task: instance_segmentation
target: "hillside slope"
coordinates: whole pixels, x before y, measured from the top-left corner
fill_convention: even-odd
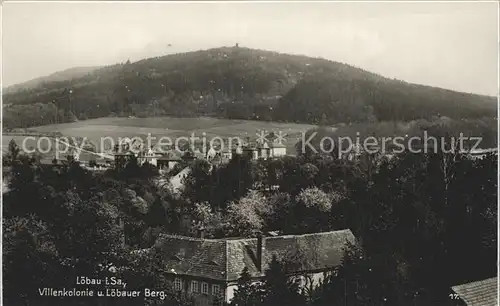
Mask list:
[[[46,83],[65,81],[82,77],[94,70],[100,67],[75,67],[53,73],[47,76],[37,78],[21,83],[10,86],[3,89],[4,93],[9,94],[15,93],[19,91],[24,90],[34,89],[41,86]]]
[[[133,116],[142,117],[168,115],[177,116],[210,116],[234,119],[274,120],[317,124],[322,122],[327,124],[387,120],[410,120],[440,115],[458,119],[496,116],[496,100],[492,97],[461,93],[393,80],[344,64],[327,60],[238,47],[223,47],[214,49],[170,55],[94,69],[78,77],[41,83],[34,87],[4,95],[4,104],[11,105],[4,109],[4,126],[9,127],[22,127],[108,116]]]
[[[496,116],[496,99],[492,97],[462,93],[438,88],[413,84],[395,80],[354,79],[346,78],[341,74],[331,74],[324,73],[305,77],[279,101],[276,113],[278,119],[320,124],[388,121],[408,121],[420,119],[431,119],[437,117],[444,116],[454,119],[490,117]]]

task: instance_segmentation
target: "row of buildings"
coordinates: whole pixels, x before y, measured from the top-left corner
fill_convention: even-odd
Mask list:
[[[129,144],[125,144],[114,154],[114,158],[127,158],[132,156],[136,157],[140,165],[148,163],[157,167],[162,170],[172,169],[178,163],[183,160],[201,159],[205,159],[213,163],[223,163],[228,161],[237,155],[245,156],[254,160],[276,158],[287,155],[287,150],[285,146],[277,142],[265,142],[261,143],[255,142],[252,143],[248,142],[240,145],[216,147],[212,147],[202,150],[200,149],[195,152],[189,151],[182,152],[177,150],[172,149],[165,152],[154,147],[144,150],[131,150]]]
[[[104,170],[113,167],[118,159],[122,158],[126,159],[134,156],[140,165],[147,163],[155,166],[161,170],[165,170],[172,169],[178,162],[195,159],[205,159],[213,164],[229,162],[235,155],[245,156],[253,160],[276,158],[288,155],[287,149],[282,143],[275,141],[267,141],[261,142],[248,140],[241,144],[233,145],[226,143],[222,146],[205,148],[201,147],[184,150],[169,148],[159,148],[157,145],[150,148],[136,148],[131,141],[122,143],[114,148],[114,153],[110,154],[98,153],[74,148],[73,155],[74,160],[79,161],[82,165],[91,170]],[[489,154],[498,154],[498,148],[491,148],[487,149],[477,149],[462,152],[472,159],[480,159]],[[357,144],[348,153],[344,153],[341,157],[349,160],[353,160],[361,155],[363,151]],[[384,152],[386,157],[391,158],[395,154]],[[429,152],[433,152],[434,148],[430,147],[425,149]],[[52,158],[46,162],[52,164]]]

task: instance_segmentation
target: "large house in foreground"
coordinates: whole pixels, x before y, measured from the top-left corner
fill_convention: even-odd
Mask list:
[[[303,288],[317,284],[324,277],[324,272],[329,271],[341,265],[345,248],[350,244],[356,243],[356,239],[349,229],[336,231],[298,235],[291,235],[249,238],[206,239],[172,235],[161,235],[153,247],[162,254],[164,269],[173,282],[175,290],[190,294],[194,297],[196,305],[210,305],[215,300],[230,302],[237,288],[237,281],[246,266],[252,277],[257,281],[263,277],[274,255],[279,260],[291,260],[295,265],[293,274],[300,275]]]

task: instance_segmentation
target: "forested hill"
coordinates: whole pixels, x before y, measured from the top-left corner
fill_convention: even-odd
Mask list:
[[[37,78],[21,83],[4,88],[4,93],[14,93],[28,89],[34,89],[38,87],[43,86],[47,83],[62,81],[78,78],[86,75],[100,67],[75,67],[53,73],[47,76]]]
[[[235,46],[163,56],[84,71],[80,74],[69,74],[68,78],[42,82],[14,92],[8,90],[4,95],[4,127],[22,127],[108,116],[134,116],[141,117],[166,115],[179,116],[196,116],[200,115],[236,119],[275,120],[294,122],[334,124],[338,123],[409,120],[422,118],[429,119],[439,115],[456,119],[488,117],[496,117],[496,98],[462,93],[389,79],[348,65],[323,59],[244,48]]]

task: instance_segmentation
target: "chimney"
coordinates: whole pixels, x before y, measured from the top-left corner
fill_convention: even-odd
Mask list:
[[[260,272],[264,272],[264,262],[265,244],[265,240],[262,234],[263,233],[258,233],[257,240],[257,251],[256,249],[257,257],[257,268],[258,268]]]

